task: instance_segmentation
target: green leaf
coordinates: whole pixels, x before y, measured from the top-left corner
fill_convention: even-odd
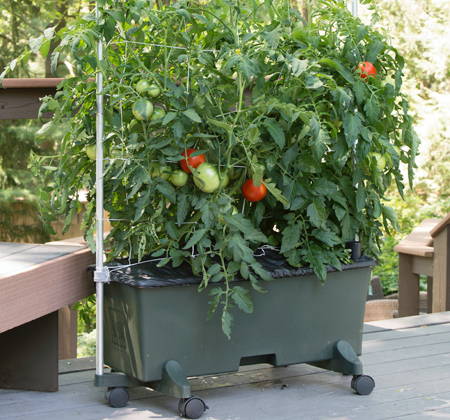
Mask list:
[[[256,274],[263,280],[266,281],[270,281],[273,279],[272,278],[271,274],[264,269],[259,263],[254,263],[250,265],[252,266],[251,267],[255,273]]]
[[[282,128],[276,120],[272,118],[267,118],[264,122],[264,126],[266,127],[269,132],[271,136],[279,147],[281,149],[283,149],[286,141],[284,132]]]
[[[287,226],[282,233],[282,242],[280,252],[283,254],[292,249],[296,247],[300,240],[300,235],[301,231],[300,226],[297,222],[296,224]]]
[[[281,190],[280,190],[276,187],[275,183],[265,181],[264,183],[269,192],[273,195],[275,199],[281,203],[282,203],[285,208],[288,208],[290,204],[289,202],[283,194]]]
[[[305,79],[305,87],[308,89],[317,89],[323,86],[323,83],[318,77],[311,75],[308,74]]]
[[[348,82],[352,84],[355,82],[353,75],[346,67],[336,60],[335,60],[328,58],[324,58],[320,60],[319,59],[319,63],[327,66],[335,70]]]
[[[212,276],[211,281],[211,282],[215,283],[221,281],[224,277],[224,276],[223,272],[219,272]]]
[[[51,40],[47,39],[40,45],[39,51],[42,55],[43,57],[47,57],[48,53],[49,53],[51,44]]]
[[[379,118],[380,111],[380,107],[377,99],[373,96],[372,96],[366,104],[365,103],[364,109],[368,118],[368,121],[373,124],[377,123]]]
[[[308,68],[308,64],[309,64],[308,60],[300,60],[297,58],[293,57],[290,62],[290,65],[291,71],[294,77],[297,77],[301,75]]]
[[[177,222],[178,224],[182,224],[185,220],[190,208],[190,204],[188,198],[186,194],[179,194],[177,197]]]
[[[335,233],[330,231],[320,230],[315,229],[313,232],[313,236],[318,239],[322,242],[331,247],[336,245],[340,243],[340,239],[338,237]]]
[[[177,113],[175,112],[168,112],[165,116],[163,120],[162,119],[162,124],[165,125],[169,124],[172,121],[177,117]]]
[[[354,231],[352,227],[352,219],[348,213],[346,213],[341,223],[342,233],[342,237],[343,241],[347,241],[354,240]]]
[[[372,63],[376,62],[379,55],[384,49],[385,48],[384,43],[379,40],[375,40],[370,43],[368,47],[368,51],[366,57],[366,61],[368,61]]]
[[[349,113],[344,116],[343,124],[345,136],[348,146],[351,147],[356,143],[359,134],[361,130],[361,122],[358,116]]]
[[[179,234],[174,222],[172,221],[168,221],[167,223],[166,221],[165,227],[167,234],[174,240],[178,240],[178,238]]]
[[[359,184],[356,193],[356,208],[358,212],[359,212],[365,208],[365,204],[366,196],[364,187],[360,182]]]
[[[173,203],[176,203],[176,198],[177,194],[174,187],[166,181],[160,180],[156,186],[156,189]]]
[[[262,183],[264,174],[265,168],[263,165],[256,163],[257,164],[252,164],[252,178],[254,186],[258,186]]]
[[[233,320],[233,318],[232,314],[228,311],[224,310],[222,314],[221,320],[222,326],[222,330],[229,340],[231,337],[231,328]]]
[[[397,217],[394,209],[393,208],[388,206],[382,205],[382,211],[383,219],[385,220],[389,220],[394,228],[395,229],[399,229]],[[385,221],[385,227],[387,225]]]
[[[207,231],[207,229],[198,229],[193,233],[189,240],[183,248],[184,249],[188,249],[196,245],[203,237]]]
[[[221,297],[222,297],[223,291],[222,289],[218,287],[213,287],[215,288],[212,288],[209,294],[211,296],[211,300],[207,303],[209,303],[208,319],[211,319],[212,316],[216,311],[219,305]]]
[[[362,81],[358,80],[354,83],[353,88],[353,90],[356,100],[358,104],[362,104],[367,94],[367,87]]]
[[[330,181],[324,178],[321,178],[319,179],[313,183],[313,191],[315,194],[324,195],[328,195],[329,196],[337,192],[337,185]]]
[[[228,251],[232,254],[234,261],[244,261],[251,264],[254,260],[253,252],[247,245],[245,241],[239,234],[236,234],[231,237],[227,244]]]
[[[326,266],[320,259],[312,255],[309,258],[312,267],[314,272],[322,283],[326,280],[327,275],[327,271]]]
[[[231,296],[233,300],[239,308],[239,309],[248,314],[253,312],[253,303],[250,297],[250,291],[240,286],[236,286],[232,288],[232,294]]]
[[[242,277],[242,278],[247,279],[249,278],[249,270],[248,265],[245,261],[241,261],[240,269],[240,273]]]
[[[184,133],[184,127],[181,121],[179,120],[178,120],[173,124],[172,129],[173,133],[176,138],[181,139]]]
[[[149,205],[150,201],[150,190],[148,190],[137,200],[136,204],[136,208],[134,217],[133,222],[134,222],[141,218],[144,213],[147,206]]]
[[[207,122],[212,125],[223,130],[229,134],[233,131],[233,129],[232,125],[228,124],[228,123],[210,118],[207,119]]]
[[[321,202],[317,200],[313,200],[313,201],[307,208],[307,214],[312,224],[317,227],[321,227],[325,225],[326,221],[327,215],[325,207],[321,204]]]
[[[267,237],[259,230],[255,229],[250,220],[246,219],[244,215],[240,214],[236,214],[234,215],[228,215],[224,217],[224,220],[230,225],[237,229],[243,233],[246,240],[253,242],[267,242]]]
[[[183,114],[193,121],[201,124],[202,120],[195,110],[191,108],[184,111]]]
[[[340,222],[341,222],[347,213],[345,209],[338,205],[334,205],[333,208],[335,212],[336,216]]]
[[[212,276],[220,272],[222,267],[217,263],[216,263],[209,267],[207,271],[208,275]]]

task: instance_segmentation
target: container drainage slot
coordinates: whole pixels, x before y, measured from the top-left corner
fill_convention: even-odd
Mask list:
[[[240,362],[240,366],[248,365],[266,363],[275,366],[277,365],[276,360],[276,354],[272,353],[273,354],[266,354],[262,355],[250,356],[241,357]]]

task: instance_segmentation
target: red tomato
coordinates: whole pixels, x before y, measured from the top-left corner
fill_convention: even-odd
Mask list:
[[[378,73],[375,67],[371,62],[366,61],[358,64],[358,68],[360,71],[360,76],[363,80],[364,79],[370,76],[374,76]]]
[[[190,167],[196,168],[206,161],[205,155],[201,154],[196,156],[191,157],[189,156],[197,151],[198,150],[191,148],[190,148],[181,154],[185,157],[179,161],[180,166],[184,172],[188,173],[192,173]]]
[[[244,196],[248,201],[255,202],[262,200],[267,194],[267,189],[263,182],[259,186],[255,186],[252,179],[248,179],[243,185],[242,188],[242,192]]]

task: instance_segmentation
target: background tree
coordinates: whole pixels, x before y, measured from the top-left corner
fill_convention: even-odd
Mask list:
[[[38,216],[36,192],[40,183],[32,174],[28,167],[30,156],[34,154],[53,154],[58,136],[56,131],[40,137],[36,135],[42,123],[37,121],[19,120],[15,121],[0,121],[0,240],[13,241],[45,242],[49,236]],[[44,31],[59,31],[86,6],[87,2],[79,0],[0,0],[0,44],[1,48],[0,61],[0,72],[9,63],[29,50],[30,46],[33,52],[33,43],[43,36]],[[63,76],[71,70],[70,63],[62,61],[61,65],[52,70],[50,55],[58,44],[49,40],[41,49],[31,53],[26,60],[18,61],[17,65],[7,77],[50,77]]]

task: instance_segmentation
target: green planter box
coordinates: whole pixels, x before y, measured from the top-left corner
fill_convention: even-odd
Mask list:
[[[105,363],[120,373],[97,379],[97,385],[122,386],[145,384],[162,392],[182,398],[189,398],[190,390],[186,377],[237,371],[240,365],[266,362],[278,367],[299,363],[310,363],[358,377],[362,374],[362,366],[357,356],[361,353],[362,333],[365,303],[373,260],[363,259],[353,264],[345,266],[343,271],[330,271],[324,285],[308,270],[275,270],[273,281],[263,284],[269,293],[262,294],[253,291],[254,313],[248,314],[235,310],[231,341],[224,337],[218,317],[207,320],[208,304],[208,290],[198,293],[195,279],[179,279],[183,275],[175,270],[173,281],[160,281],[142,271],[137,275],[123,275],[119,283],[114,281],[105,286]],[[240,281],[241,286],[250,287],[246,281]]]

